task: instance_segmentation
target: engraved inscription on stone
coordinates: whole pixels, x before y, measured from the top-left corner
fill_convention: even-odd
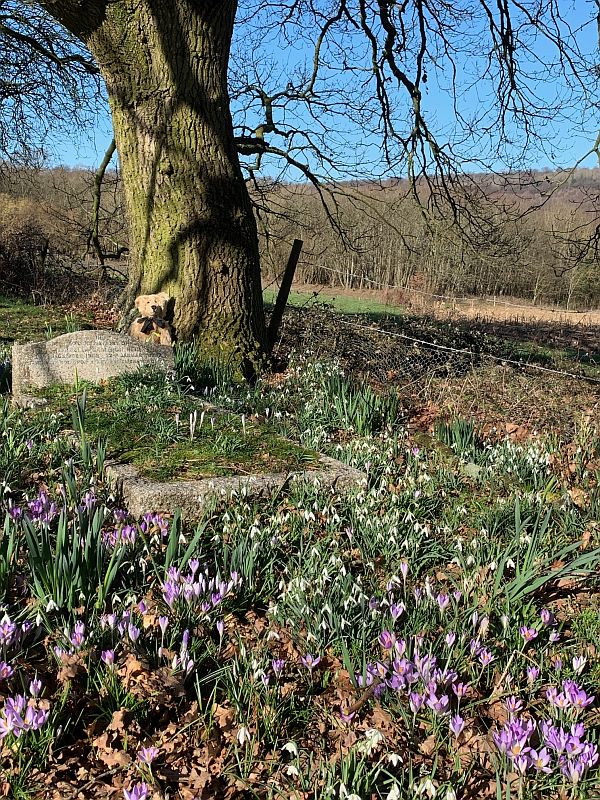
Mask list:
[[[30,343],[21,345],[15,344],[12,351],[13,393],[15,397],[25,394],[28,387],[45,387],[53,384],[73,383],[75,379],[96,382],[128,372],[132,372],[143,366],[149,366],[168,371],[174,370],[173,348],[167,346],[145,345],[125,335],[108,331],[98,330],[69,333],[46,342]]]

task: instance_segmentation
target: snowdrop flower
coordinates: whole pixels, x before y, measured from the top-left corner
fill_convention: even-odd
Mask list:
[[[400,800],[401,795],[400,794],[400,789],[399,784],[395,782],[391,789],[386,797],[386,800]]]
[[[369,755],[379,747],[384,738],[383,734],[379,730],[372,728],[365,730],[365,740],[360,743],[359,749],[367,755]]]
[[[296,743],[292,741],[290,741],[283,745],[281,749],[294,757],[298,757],[298,749]]]
[[[251,740],[251,735],[248,729],[243,725],[239,730],[237,734],[237,739],[240,746],[244,746],[248,742]]]
[[[339,796],[340,800],[361,800],[360,796],[354,793],[349,793],[344,783],[341,783],[339,789]]]
[[[431,800],[437,796],[437,790],[431,779],[428,777],[422,780],[415,788],[415,794],[419,796],[425,795]]]

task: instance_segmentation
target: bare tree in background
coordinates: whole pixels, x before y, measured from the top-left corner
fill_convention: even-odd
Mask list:
[[[468,229],[473,243],[488,241],[507,210],[507,188],[537,182],[527,168],[531,161],[561,164],[564,158],[556,138],[556,126],[568,126],[567,150],[578,133],[589,143],[589,152],[598,154],[598,109],[597,28],[594,9],[574,24],[576,4],[547,0],[457,0],[448,3],[441,0],[334,0],[330,2],[251,0],[240,4],[240,35],[233,50],[231,80],[243,163],[258,193],[271,189],[259,177],[264,170],[282,177],[298,172],[318,190],[334,223],[338,197],[352,195],[368,178],[386,180],[404,177],[407,182],[397,187],[400,198],[404,187],[425,209],[456,221],[458,232]],[[301,49],[309,54],[302,62],[294,55]],[[505,201],[489,205],[490,197]],[[384,207],[389,214],[389,194]]]
[[[0,161],[29,164],[43,162],[45,148],[51,135],[65,134],[71,137],[75,129],[84,128],[92,122],[101,93],[101,80],[98,68],[84,46],[34,3],[0,0]]]
[[[598,73],[587,34],[595,12],[575,26],[567,4],[554,0],[242,0],[188,0],[88,0],[45,0],[39,3],[93,55],[106,84],[123,175],[133,263],[125,305],[139,292],[167,291],[175,297],[175,327],[181,339],[201,335],[207,351],[238,357],[248,373],[266,346],[256,226],[240,161],[251,179],[282,167],[313,182],[334,221],[336,200],[342,182],[405,176],[410,191],[425,205],[486,236],[493,221],[475,213],[483,198],[478,182],[464,176],[469,171],[520,167],[520,155],[544,146],[552,126],[569,115],[572,125],[595,124]],[[451,97],[451,114],[443,115],[436,106],[443,95]]]

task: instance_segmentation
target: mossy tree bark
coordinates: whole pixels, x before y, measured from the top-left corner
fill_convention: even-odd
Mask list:
[[[213,356],[239,359],[245,372],[252,372],[252,364],[264,354],[265,338],[256,225],[235,148],[227,85],[227,71],[237,0],[86,0],[44,0],[41,4],[70,31],[84,41],[96,59],[106,83],[121,166],[129,220],[132,263],[128,292],[129,304],[137,294],[166,291],[175,298],[174,325],[177,336],[184,341],[198,336],[205,351]]]

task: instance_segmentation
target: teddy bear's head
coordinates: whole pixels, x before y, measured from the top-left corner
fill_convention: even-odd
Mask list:
[[[142,317],[155,317],[161,319],[165,318],[169,301],[169,295],[165,292],[161,292],[156,294],[142,295],[138,296],[135,301],[135,305]]]

